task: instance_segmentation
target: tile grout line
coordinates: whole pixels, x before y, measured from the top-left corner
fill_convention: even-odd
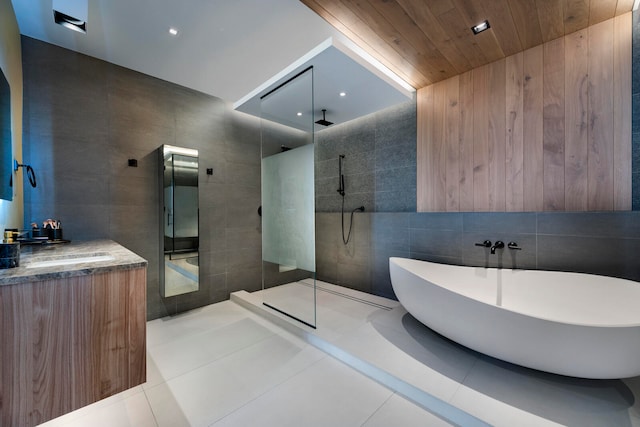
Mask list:
[[[158,427],[161,425],[160,424],[157,417],[150,400],[149,401],[149,397],[147,394],[147,389],[146,391],[143,387],[143,391],[145,398],[145,399],[153,417],[155,424],[156,427]]]
[[[304,368],[279,382],[274,384],[269,388],[265,390],[260,394],[247,401],[230,412],[222,416],[209,424],[208,423],[208,427],[213,427],[217,423],[228,417],[250,404],[269,393],[272,392],[287,382],[295,378],[304,373],[309,369],[313,367],[320,362],[326,359],[329,356],[325,354],[324,355]],[[314,347],[309,344],[306,344],[307,347]]]
[[[382,407],[386,405],[396,393],[392,391],[389,397],[375,410],[370,414],[367,418],[360,426],[360,427],[364,427],[382,408]]]
[[[218,324],[215,326],[197,331],[184,334],[180,334],[180,335],[176,337],[172,337],[165,341],[151,345],[147,344],[147,350],[171,344],[177,339],[191,337],[221,329],[239,321],[244,319],[247,316],[244,316],[237,319],[230,320],[230,321]],[[147,324],[158,320],[162,320],[166,318],[161,318],[159,319],[155,319],[147,322]],[[148,324],[147,327],[147,335],[149,335],[148,330]],[[172,317],[171,315],[166,317]]]
[[[458,385],[455,390],[451,395],[451,396],[447,401],[450,405],[453,401],[458,393],[461,389],[463,387],[464,383],[469,376],[480,360],[480,356],[475,356],[475,359],[473,363],[464,376],[461,381],[458,382]]]
[[[142,388],[150,390],[174,380],[180,377],[191,373],[213,363],[216,363],[222,360],[231,356],[240,351],[243,351],[252,347],[260,344],[267,340],[279,335],[278,333],[267,329],[271,333],[255,342],[249,344],[238,348],[228,353],[222,355],[214,359],[208,361],[200,365],[196,366],[189,370],[176,375],[169,378],[162,378],[164,381]],[[146,384],[146,382],[142,385]]]

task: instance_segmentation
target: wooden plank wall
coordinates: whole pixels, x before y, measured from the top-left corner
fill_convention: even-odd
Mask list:
[[[424,88],[418,91],[418,166],[417,198],[419,211],[606,211],[631,209],[631,47],[632,15],[627,13]]]

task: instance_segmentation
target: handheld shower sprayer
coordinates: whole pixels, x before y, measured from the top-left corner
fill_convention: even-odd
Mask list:
[[[345,238],[344,214],[345,194],[345,183],[342,165],[342,160],[346,157],[342,153],[339,157],[339,187],[337,191],[342,197],[341,212],[341,223],[343,244],[347,245],[350,239],[352,230],[353,222],[353,216],[356,211],[363,212],[365,211],[365,207],[361,206],[352,210],[350,214],[350,222],[348,232]]]

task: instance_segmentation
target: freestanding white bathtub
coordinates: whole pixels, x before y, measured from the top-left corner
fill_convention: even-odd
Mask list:
[[[580,273],[464,267],[400,258],[390,258],[390,272],[393,288],[400,302],[416,319],[440,334],[467,347],[505,361],[548,372],[570,376],[597,379],[627,378],[640,375],[640,283],[628,280]]]

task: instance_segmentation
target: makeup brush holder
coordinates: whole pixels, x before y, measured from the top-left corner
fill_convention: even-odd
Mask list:
[[[52,229],[38,228],[33,228],[31,231],[32,238],[37,239],[45,239],[43,238],[49,239],[49,231],[53,230]]]
[[[55,229],[49,228],[34,228],[30,231],[33,239],[59,240],[63,240],[63,230],[60,228]]]
[[[0,243],[0,269],[5,269],[19,267],[20,255],[20,243],[16,242],[14,243]]]
[[[49,233],[49,240],[62,240],[63,238],[63,231],[61,228],[58,228],[54,229],[47,229]]]

